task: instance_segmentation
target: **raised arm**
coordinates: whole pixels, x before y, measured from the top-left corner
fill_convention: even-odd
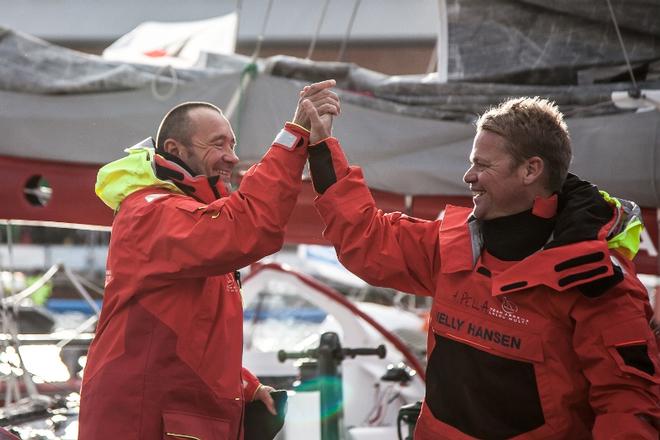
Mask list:
[[[141,190],[127,199],[142,197],[146,203],[123,203],[117,221],[125,224],[117,231],[126,231],[126,237],[140,237],[140,243],[127,242],[127,246],[136,247],[143,259],[138,263],[157,277],[194,277],[224,274],[245,266],[280,249],[284,238],[285,228],[300,192],[302,170],[306,161],[309,132],[303,127],[309,121],[297,109],[293,123],[286,123],[263,158],[246,172],[238,189],[230,195],[206,204],[188,197],[157,189]],[[311,96],[321,113],[331,112],[337,114],[340,108],[329,89],[334,81],[314,84]]]
[[[311,130],[309,154],[310,170],[315,190],[319,195],[316,201],[316,206],[326,225],[324,236],[334,245],[340,260],[349,270],[373,285],[389,287],[414,294],[433,295],[440,263],[438,243],[438,223],[413,218],[400,213],[386,214],[376,208],[373,198],[365,183],[360,168],[349,166],[338,141],[331,136],[332,115],[319,115],[311,101],[303,100],[302,107],[309,114]]]

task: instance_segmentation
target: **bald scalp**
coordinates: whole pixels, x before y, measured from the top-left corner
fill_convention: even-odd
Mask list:
[[[166,139],[173,139],[186,146],[189,146],[195,129],[193,119],[190,115],[195,109],[206,108],[216,111],[219,115],[224,116],[220,108],[208,102],[185,102],[174,107],[164,116],[159,126],[156,138],[156,148],[163,151]]]

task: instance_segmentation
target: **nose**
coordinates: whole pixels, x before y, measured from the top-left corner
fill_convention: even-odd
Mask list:
[[[233,149],[229,151],[223,156],[223,160],[228,163],[235,165],[239,162],[239,158]]]
[[[466,184],[470,184],[475,182],[476,180],[476,174],[474,171],[474,166],[470,166],[463,176],[463,180]]]

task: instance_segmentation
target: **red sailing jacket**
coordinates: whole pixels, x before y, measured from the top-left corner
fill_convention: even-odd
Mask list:
[[[306,135],[287,124],[288,139],[297,138],[303,146],[290,150],[272,146],[260,163],[248,170],[238,190],[228,196],[206,203],[171,190],[151,186],[134,191],[124,199],[114,221],[107,265],[105,298],[95,338],[90,348],[82,385],[79,436],[80,440],[241,439],[244,402],[253,399],[259,381],[242,366],[243,316],[241,292],[234,271],[280,249],[283,242],[284,229],[301,187],[301,173],[307,156]]]
[[[415,433],[415,440],[458,439],[657,439],[657,432],[642,416],[652,420],[660,417],[660,365],[656,338],[650,327],[651,310],[644,287],[635,276],[632,262],[609,250],[602,231],[597,238],[540,251],[519,262],[500,261],[481,250],[475,222],[468,222],[471,209],[447,207],[443,221],[425,221],[397,213],[385,214],[376,208],[359,168],[349,167],[336,139],[329,138],[323,146],[310,147],[310,168],[319,197],[315,203],[327,226],[324,235],[334,244],[342,264],[367,282],[433,298],[428,341],[427,392]],[[591,298],[577,290],[577,286],[613,275],[615,263],[623,273],[623,280],[600,296]]]

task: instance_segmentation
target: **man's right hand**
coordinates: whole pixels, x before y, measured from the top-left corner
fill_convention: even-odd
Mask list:
[[[313,145],[331,136],[332,134],[332,115],[328,114],[321,116],[316,108],[310,100],[304,99],[301,104],[302,108],[310,122],[310,133],[309,144]]]
[[[332,116],[337,116],[340,112],[340,106],[339,99],[336,93],[329,90],[336,85],[336,81],[332,79],[312,84],[303,88],[299,95],[299,99],[293,121],[292,122],[309,130],[311,128],[309,116],[309,111],[303,111],[302,102],[306,100],[314,107],[318,115],[323,119],[329,119],[331,124]]]

